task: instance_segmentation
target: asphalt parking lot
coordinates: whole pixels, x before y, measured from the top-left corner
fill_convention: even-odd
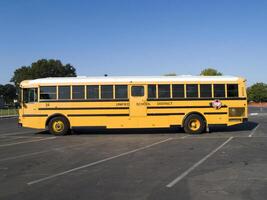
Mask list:
[[[229,200],[248,199],[267,199],[267,108],[250,108],[249,122],[241,126],[223,128],[219,127],[211,129],[211,133],[207,133],[200,135],[188,135],[180,131],[162,130],[116,131],[76,131],[73,135],[62,137],[55,137],[45,132],[22,128],[18,128],[16,119],[0,119],[0,199],[54,200],[83,199],[89,200],[146,199],[156,200],[161,199],[195,199]]]

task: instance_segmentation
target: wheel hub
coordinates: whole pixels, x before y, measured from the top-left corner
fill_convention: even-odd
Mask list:
[[[190,129],[194,131],[198,130],[200,127],[200,121],[197,119],[192,119],[189,124]]]
[[[55,121],[53,124],[53,130],[58,133],[64,130],[64,123],[62,121],[58,120],[59,121]]]

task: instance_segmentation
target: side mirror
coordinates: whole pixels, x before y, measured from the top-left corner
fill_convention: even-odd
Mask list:
[[[15,108],[20,109],[21,108],[21,104],[18,102],[15,103]]]

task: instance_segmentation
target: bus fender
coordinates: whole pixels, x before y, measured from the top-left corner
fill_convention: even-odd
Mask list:
[[[55,117],[64,117],[67,121],[70,126],[70,124],[69,120],[64,114],[60,113],[55,113],[51,115],[47,118],[45,125],[45,127],[47,127],[49,123],[50,120]]]

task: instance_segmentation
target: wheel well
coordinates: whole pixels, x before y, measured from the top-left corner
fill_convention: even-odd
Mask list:
[[[204,119],[205,124],[207,124],[206,117],[205,119],[204,115],[198,112],[189,112],[191,113],[187,113],[183,119],[182,124],[182,128],[184,125],[184,121],[185,123],[186,118],[193,114],[200,115],[198,116],[202,117],[203,121]]]
[[[62,114],[58,113],[57,113],[55,114],[54,114],[50,116],[47,118],[45,126],[47,127],[51,119],[55,117],[61,117],[65,118],[68,123],[69,126],[70,124],[70,123],[67,117]]]

